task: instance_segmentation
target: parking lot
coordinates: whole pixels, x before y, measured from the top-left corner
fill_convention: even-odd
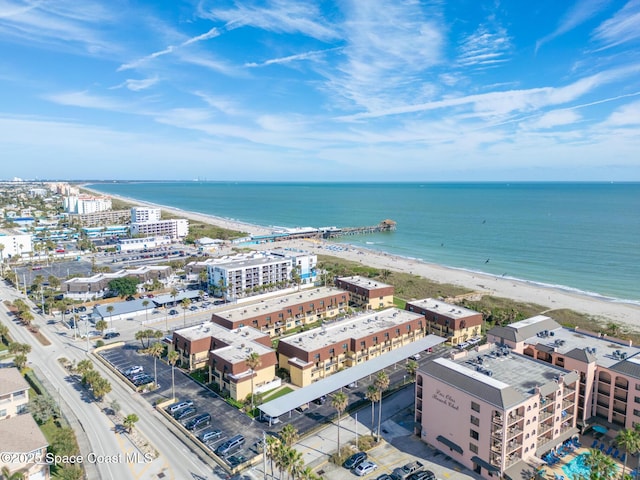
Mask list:
[[[237,462],[239,458],[251,459],[259,453],[256,446],[258,440],[262,438],[262,424],[252,420],[244,414],[228,404],[220,397],[204,387],[176,367],[175,372],[175,386],[176,398],[181,401],[186,400],[193,401],[194,412],[176,421],[184,427],[192,418],[202,413],[209,413],[211,417],[210,424],[189,432],[185,427],[182,433],[191,437],[213,453],[220,444],[237,434],[242,434],[245,438],[244,444],[224,457],[228,465]],[[138,346],[128,345],[102,351],[100,355],[117,370],[122,373],[132,366],[142,366],[144,372],[154,378],[154,359],[146,355],[138,353]],[[146,400],[153,404],[170,401],[172,397],[171,392],[172,386],[171,367],[160,360],[156,360],[157,376],[159,388],[153,391],[141,394]],[[205,443],[198,439],[207,431],[221,430],[221,434],[215,436]]]

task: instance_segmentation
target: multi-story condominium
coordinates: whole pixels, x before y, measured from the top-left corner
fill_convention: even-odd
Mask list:
[[[103,227],[83,227],[82,230],[87,237],[92,239],[97,238],[115,238],[125,237],[129,235],[129,229],[128,225],[110,225]]]
[[[173,238],[168,235],[157,236],[138,238],[120,238],[116,247],[118,251],[123,252],[141,251],[169,245],[173,244]]]
[[[427,329],[427,333],[445,337],[452,345],[457,345],[462,343],[481,334],[481,328],[483,321],[482,314],[466,308],[451,304],[436,299],[428,298],[427,299],[410,301],[406,303],[405,309],[410,311],[419,313],[425,316]]]
[[[8,368],[4,369],[0,369],[0,420],[1,420],[21,414],[27,411],[29,385],[20,373],[18,369],[14,368]]]
[[[313,284],[317,279],[317,255],[313,255],[306,251],[297,249],[288,248],[286,249],[278,249],[270,250],[269,253],[275,256],[279,256],[283,258],[292,258],[293,270],[298,276],[300,284]]]
[[[485,478],[495,477],[517,479],[522,478],[523,471],[533,471],[529,464],[577,434],[576,422],[578,373],[517,354],[506,346],[486,344],[475,349],[430,361],[418,370],[416,380],[415,417],[421,439]]]
[[[21,256],[33,252],[32,235],[19,233],[15,231],[3,230],[0,233],[0,262],[11,258],[15,256]]]
[[[280,379],[276,377],[275,370],[277,362],[275,352],[271,346],[271,340],[268,335],[250,327],[243,327],[230,330],[213,323],[204,323],[200,325],[177,330],[173,334],[172,348],[179,353],[181,366],[190,370],[205,367],[209,368],[209,382],[215,382],[235,400],[244,400],[251,392],[251,378],[253,375],[254,392],[259,393],[280,386]],[[246,362],[251,353],[257,353],[259,357],[259,365],[252,371]]]
[[[279,366],[289,371],[292,384],[303,387],[322,379],[342,369],[356,365],[410,343],[425,336],[425,320],[422,315],[395,308],[391,308],[382,311],[363,314],[281,339],[278,344]]]
[[[393,306],[394,287],[375,280],[359,276],[353,276],[349,277],[340,277],[335,280],[335,285],[340,288],[350,293],[351,304],[359,308],[372,309],[379,309]]]
[[[166,220],[150,221],[146,222],[138,223],[131,222],[130,229],[132,235],[153,236],[167,236],[173,239],[180,239],[186,237],[189,232],[189,223],[187,219],[170,219]]]
[[[253,252],[248,254],[219,258],[213,263],[207,266],[209,287],[209,291],[221,291],[223,296],[228,300],[233,300],[265,287],[289,284],[292,278],[293,262],[291,258],[262,253]]]
[[[102,298],[109,290],[108,283],[117,278],[134,277],[138,279],[140,285],[149,284],[156,280],[164,284],[169,282],[173,274],[171,267],[167,266],[142,266],[137,268],[110,273],[100,273],[90,277],[78,277],[67,280],[62,285],[62,290],[66,297],[75,299],[84,300],[95,298]]]
[[[86,214],[104,211],[111,210],[112,206],[112,201],[110,197],[104,196],[73,195],[63,197],[63,205],[67,213],[74,214]]]
[[[631,345],[631,341],[626,341],[576,328],[574,329],[564,328],[550,317],[540,315],[502,327],[495,327],[487,333],[488,341],[501,343],[508,346],[517,352],[543,362],[579,372],[578,407],[577,413],[578,425],[584,427],[598,419],[621,428],[632,428],[640,422],[640,349]]]
[[[139,206],[137,207],[132,207],[130,211],[130,217],[132,223],[136,223],[157,222],[161,220],[161,209],[159,208],[143,207]]]
[[[35,459],[44,458],[48,444],[37,424],[27,412],[29,385],[16,368],[0,369],[0,451],[18,454],[25,454],[21,459],[34,459],[29,462],[5,462],[4,457],[0,459],[0,469],[7,469],[9,475],[19,472],[23,473],[23,478],[34,478],[46,480],[50,478],[48,465],[44,462],[38,463]]]
[[[74,221],[79,223],[85,227],[92,227],[113,224],[128,224],[131,220],[131,212],[128,210],[109,210],[107,211],[100,211],[82,214],[73,214],[69,215],[70,221]]]
[[[216,312],[212,314],[211,321],[230,329],[246,326],[251,326],[271,336],[279,336],[291,330],[308,324],[335,317],[344,312],[349,302],[349,293],[335,288],[321,287],[296,292],[288,295],[266,299],[258,303],[242,305],[236,308]]]

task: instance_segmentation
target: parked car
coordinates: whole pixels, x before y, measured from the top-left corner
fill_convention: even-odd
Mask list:
[[[123,372],[125,376],[130,377],[135,374],[143,372],[143,367],[139,365],[129,367]]]
[[[352,469],[356,467],[361,463],[367,459],[367,452],[357,452],[349,457],[343,464],[343,468]]]
[[[273,417],[269,415],[262,413],[259,418],[259,421],[273,425],[280,423],[280,419],[277,417]]]
[[[216,448],[215,453],[219,456],[224,456],[230,453],[244,444],[246,438],[242,435],[236,435],[223,443]]]
[[[167,407],[167,411],[172,414],[184,408],[190,407],[194,405],[193,401],[191,400],[184,400],[174,403]]]
[[[199,435],[199,439],[204,443],[206,443],[221,437],[222,435],[222,430],[218,429],[213,429],[215,430],[207,430],[203,432]]]
[[[173,309],[169,311],[169,315],[175,316],[173,315],[178,315],[179,312],[177,310]]]
[[[313,404],[314,403],[318,405],[322,405],[326,403],[327,397],[326,395],[321,395],[323,396],[316,398],[318,399],[313,400]]]
[[[118,332],[109,332],[105,334],[103,338],[106,340],[118,337],[121,334]]]
[[[246,457],[242,455],[233,455],[235,456],[231,456],[226,459],[230,466],[233,468],[247,461]]]
[[[175,413],[173,417],[177,420],[180,420],[185,419],[192,415],[196,413],[197,409],[196,408],[192,406],[193,407],[188,407],[180,410]]]
[[[435,473],[429,470],[424,470],[412,474],[409,476],[407,480],[437,480]]]
[[[355,467],[352,471],[358,476],[364,476],[375,471],[378,467],[373,461],[365,460]]]
[[[191,431],[199,429],[204,427],[210,424],[211,420],[211,415],[208,413],[203,413],[198,415],[189,421],[185,426],[186,429]]]
[[[133,381],[133,384],[137,387],[144,385],[146,385],[154,382],[154,378],[148,375],[143,375],[142,377],[137,379],[138,380]]]

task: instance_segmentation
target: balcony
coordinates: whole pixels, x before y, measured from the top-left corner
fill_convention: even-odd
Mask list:
[[[524,416],[523,414],[515,413],[510,413],[507,418],[508,425],[515,423],[524,418]]]
[[[569,388],[565,387],[563,396],[566,398],[568,396],[569,396],[573,397],[575,393],[575,388]]]
[[[541,411],[539,415],[539,421],[541,422],[550,417],[553,416],[553,411],[549,411],[545,410],[543,411]]]
[[[625,391],[629,390],[628,389],[628,385],[626,382],[624,383],[616,381],[615,386],[615,388],[619,388]]]
[[[503,417],[500,415],[493,415],[492,420],[493,423],[497,425],[503,425]]]

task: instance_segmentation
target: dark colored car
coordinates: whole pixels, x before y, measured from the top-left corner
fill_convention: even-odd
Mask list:
[[[185,426],[188,430],[192,431],[197,429],[202,428],[210,424],[211,420],[211,415],[208,413],[203,413],[198,415],[189,421]]]
[[[231,456],[226,459],[230,466],[233,468],[247,461],[246,457],[242,455],[235,455]]]
[[[322,395],[322,396],[312,401],[316,404],[318,405],[322,405],[326,403],[327,397],[326,395]]]
[[[109,332],[105,334],[103,338],[108,340],[109,339],[115,338],[121,335],[120,334],[119,332]]]
[[[169,311],[169,315],[175,316],[173,315],[178,315],[179,312],[177,310],[173,309]]]
[[[429,470],[421,470],[423,471],[416,472],[410,475],[407,480],[437,480],[435,473]]]
[[[197,411],[195,407],[187,407],[187,408],[180,410],[174,414],[174,419],[179,420],[184,419],[196,413],[196,411]]]
[[[365,460],[367,459],[367,452],[357,452],[349,457],[343,464],[343,468],[352,469],[356,467]]]
[[[144,375],[144,376],[133,381],[133,384],[137,387],[149,384],[154,382],[154,378],[148,375]]]

